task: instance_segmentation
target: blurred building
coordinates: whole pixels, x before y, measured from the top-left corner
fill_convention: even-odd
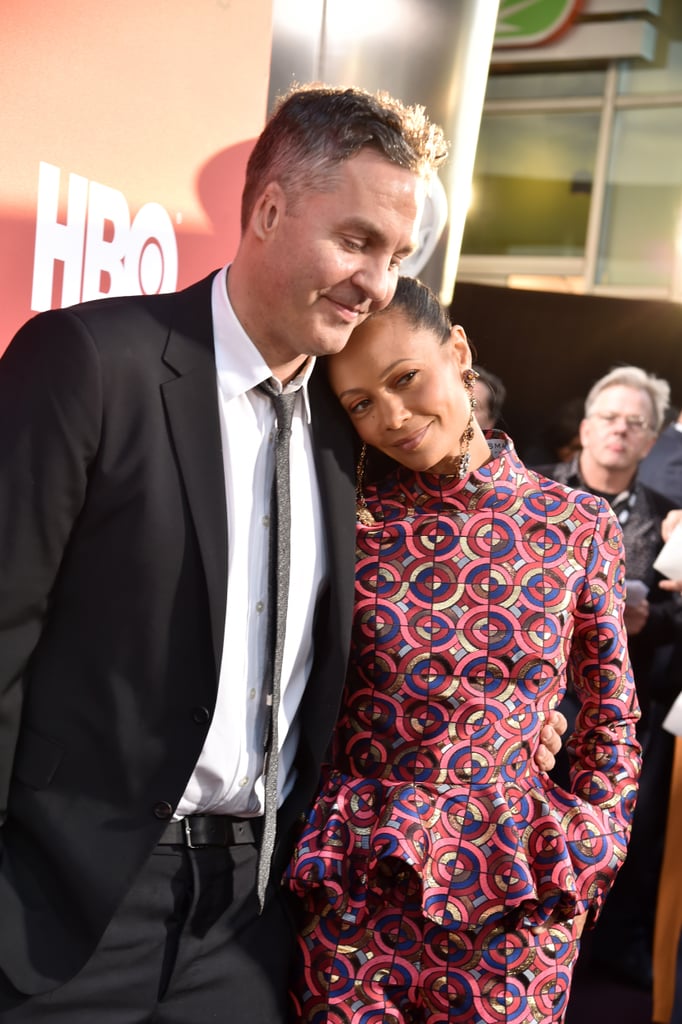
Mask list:
[[[677,0],[595,0],[573,5],[576,15],[556,38],[526,46],[514,19],[520,4],[501,2],[475,162],[472,199],[464,233],[458,280],[585,293],[659,299],[682,299],[682,4]],[[543,1],[525,7],[541,10]]]

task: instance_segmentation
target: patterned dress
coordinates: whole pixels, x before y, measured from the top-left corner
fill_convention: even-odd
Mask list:
[[[287,883],[303,900],[308,915],[301,935],[302,979],[295,998],[300,1021],[560,1021],[563,1017],[577,947],[571,919],[585,912],[594,920],[625,856],[640,764],[635,728],[638,713],[621,614],[624,576],[620,525],[603,499],[564,487],[524,468],[504,434],[489,434],[493,459],[462,481],[400,469],[365,495],[376,524],[358,527],[356,601],[349,675],[330,762],[289,868]],[[532,762],[546,714],[558,705],[569,675],[583,704],[572,745],[571,792],[560,789]]]

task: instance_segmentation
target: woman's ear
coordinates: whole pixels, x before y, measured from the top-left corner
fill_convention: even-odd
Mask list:
[[[450,332],[450,343],[454,351],[460,367],[463,370],[471,368],[472,364],[472,356],[466,333],[460,325],[453,325]]]

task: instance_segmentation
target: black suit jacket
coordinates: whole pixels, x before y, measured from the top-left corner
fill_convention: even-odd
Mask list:
[[[649,453],[640,463],[638,469],[638,479],[650,488],[665,496],[676,507],[682,507],[682,433],[673,422],[659,436]]]
[[[42,992],[73,975],[89,956],[126,891],[152,849],[183,792],[204,743],[215,705],[224,627],[228,543],[211,315],[211,277],[178,294],[147,297],[114,298],[38,315],[22,328],[0,361],[0,931],[0,968],[22,993]],[[275,871],[282,869],[289,853],[288,836],[313,791],[338,708],[349,641],[354,567],[353,444],[342,411],[317,370],[311,382],[314,447],[330,555],[330,584],[316,610],[314,666],[301,709],[302,733],[297,759],[298,782],[282,810]],[[250,494],[251,479],[239,483]]]

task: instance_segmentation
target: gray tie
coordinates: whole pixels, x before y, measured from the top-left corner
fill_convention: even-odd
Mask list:
[[[270,714],[265,743],[264,787],[265,797],[263,831],[258,868],[258,897],[262,909],[269,877],[275,841],[278,787],[278,716],[290,573],[290,524],[289,445],[292,421],[297,392],[278,393],[268,380],[258,386],[273,402],[277,423],[274,448],[274,474],[271,498],[270,523],[268,656],[266,681]]]

